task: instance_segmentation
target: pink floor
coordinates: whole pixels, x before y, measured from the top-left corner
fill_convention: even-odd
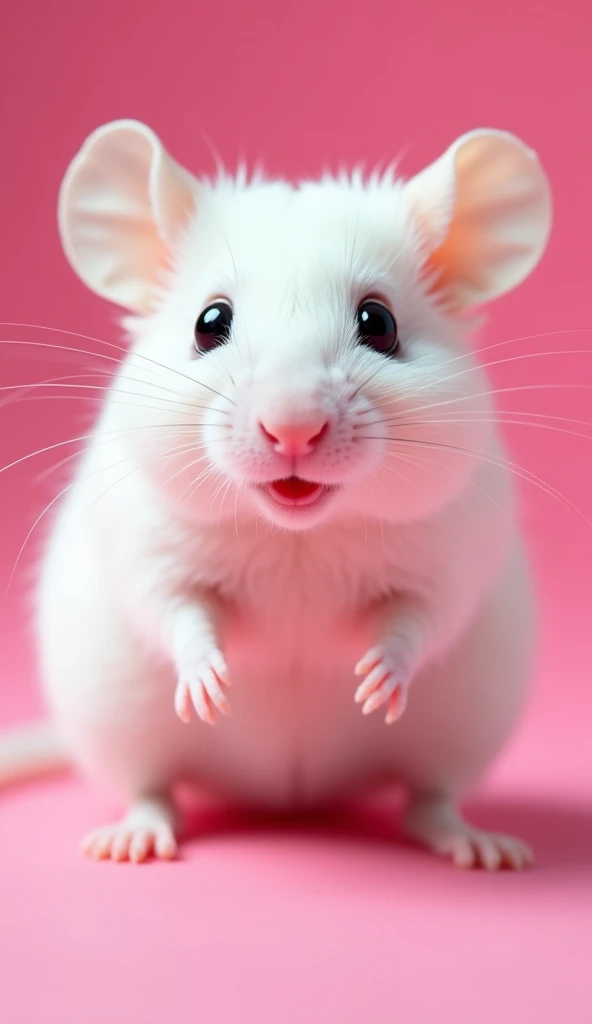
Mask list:
[[[592,1022],[592,586],[592,482],[589,439],[592,384],[592,317],[590,309],[592,16],[589,0],[450,1],[334,0],[197,2],[193,0],[147,0],[142,6],[121,0],[4,5],[0,43],[2,158],[0,162],[0,318],[117,339],[113,313],[76,283],[59,249],[55,221],[56,196],[64,168],[90,130],[115,117],[136,117],[152,124],[178,159],[199,170],[213,166],[203,130],[231,165],[242,155],[279,173],[315,173],[323,164],[388,161],[407,145],[402,170],[412,174],[470,128],[486,125],[514,130],[538,150],[552,180],[556,222],[549,252],[531,280],[494,310],[484,344],[527,336],[520,350],[545,356],[491,368],[497,387],[544,387],[499,396],[500,405],[518,415],[541,411],[585,424],[511,431],[514,459],[578,505],[582,518],[535,485],[523,487],[524,519],[540,590],[542,619],[540,659],[531,703],[518,734],[472,803],[474,820],[523,835],[535,848],[539,864],[528,875],[462,873],[396,841],[393,810],[381,803],[328,823],[272,825],[209,810],[178,863],[137,867],[87,863],[76,852],[80,836],[118,810],[83,782],[65,778],[0,794],[0,1021],[4,1024],[177,1024],[281,1024],[417,1024],[550,1024]],[[40,713],[32,642],[27,628],[29,571],[44,531],[35,531],[0,613],[0,727]],[[59,477],[35,480],[56,455],[0,473],[0,600],[29,527],[57,490]],[[25,402],[0,410],[0,467],[35,449],[83,432],[77,402]],[[0,387],[75,372],[47,354],[4,344],[11,339],[48,340],[38,330],[0,325]],[[511,358],[521,346],[509,346],[491,355]]]
[[[582,1022],[591,1020],[590,950],[592,941],[592,809],[588,723],[576,727],[562,714],[530,723],[500,770],[498,783],[474,802],[474,820],[521,833],[535,845],[538,867],[525,875],[464,873],[394,842],[388,809],[376,806],[325,826],[306,823],[278,826],[211,813],[204,817],[202,835],[186,846],[179,863],[135,866],[87,863],[75,851],[80,834],[113,811],[79,782],[61,780],[2,796],[0,804],[1,865],[0,874],[0,1014],[2,1021],[101,1024],[108,1020],[153,1024],[179,1019],[217,1022],[419,1022]]]

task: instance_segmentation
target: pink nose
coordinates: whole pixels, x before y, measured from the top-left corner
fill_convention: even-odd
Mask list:
[[[260,428],[264,436],[274,447],[277,452],[284,455],[296,456],[308,454],[315,445],[323,438],[328,428],[328,421],[321,419],[317,419],[299,423],[284,423],[272,421],[260,422]]]

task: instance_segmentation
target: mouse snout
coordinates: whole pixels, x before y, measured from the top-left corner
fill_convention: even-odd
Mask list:
[[[319,416],[296,421],[283,420],[278,418],[270,417],[259,421],[259,427],[262,434],[273,447],[276,452],[280,454],[295,457],[309,454],[322,439],[327,432],[329,425],[325,417]]]

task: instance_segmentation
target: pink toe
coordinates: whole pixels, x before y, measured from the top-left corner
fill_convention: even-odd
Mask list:
[[[96,840],[95,833],[88,835],[84,837],[80,844],[80,849],[81,853],[85,856],[92,856],[94,847]]]
[[[213,669],[218,677],[225,685],[229,686],[231,685],[229,675],[228,668],[224,659],[220,652],[214,652],[211,658],[211,664]]]
[[[206,694],[213,706],[227,715],[230,710],[230,705],[222,689],[218,679],[214,671],[210,670],[206,675],[204,679]]]
[[[191,715],[190,710],[191,705],[189,692],[186,686],[178,685],[175,697],[175,708],[177,716],[185,723],[189,723]]]
[[[478,858],[483,868],[489,871],[498,871],[502,862],[502,855],[496,844],[495,840],[485,837],[476,841],[476,847]]]
[[[197,682],[191,688],[191,694],[194,708],[200,719],[208,724],[215,725],[215,715],[210,701],[201,682]]]
[[[519,870],[531,868],[534,863],[534,855],[532,850],[526,845],[510,838],[501,837],[499,840],[499,847],[503,860],[503,864],[513,870]]]
[[[128,858],[131,837],[128,834],[124,833],[123,834],[117,835],[111,846],[111,857],[113,861],[121,862]]]
[[[370,714],[383,704],[387,700],[387,695],[383,693],[375,693],[366,701],[362,709],[362,713],[366,715]]]
[[[378,647],[367,652],[361,660],[356,664],[354,671],[356,675],[365,675],[378,665],[384,656],[384,648]]]
[[[355,698],[356,702],[360,703],[370,697],[375,690],[379,687],[387,680],[391,678],[392,674],[391,670],[381,662],[368,676],[366,680],[362,683],[356,692]]]
[[[458,836],[453,842],[451,853],[454,862],[459,868],[469,869],[475,867],[475,852],[469,839],[463,836]]]
[[[216,723],[216,716],[215,707],[208,693],[205,690],[203,694],[204,698],[205,712],[207,717],[204,720],[208,722],[208,724],[215,725]]]
[[[105,836],[98,838],[93,848],[93,856],[98,860],[108,859],[111,855],[112,838],[110,834],[106,834]]]
[[[129,848],[129,857],[132,862],[139,863],[145,860],[149,855],[151,848],[152,840],[149,832],[144,831],[136,834],[133,838]]]
[[[162,859],[174,859],[177,853],[177,844],[174,836],[171,830],[167,828],[160,831],[156,834],[154,846],[156,856]]]

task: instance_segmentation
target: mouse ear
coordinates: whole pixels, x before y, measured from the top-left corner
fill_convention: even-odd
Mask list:
[[[198,183],[166,153],[157,137],[148,127],[134,120],[121,120],[105,125],[90,135],[68,168],[61,187],[58,208],[58,224],[64,250],[74,270],[90,289],[101,296],[135,313],[146,314],[152,310],[166,271],[170,266],[171,251],[195,205]]]
[[[436,161],[404,185],[404,192],[418,225],[426,258],[425,271],[431,282],[430,290],[440,298],[451,311],[458,311],[490,301],[515,287],[530,274],[543,254],[551,226],[551,200],[548,182],[535,153],[513,135],[495,130],[478,130],[461,137]]]

